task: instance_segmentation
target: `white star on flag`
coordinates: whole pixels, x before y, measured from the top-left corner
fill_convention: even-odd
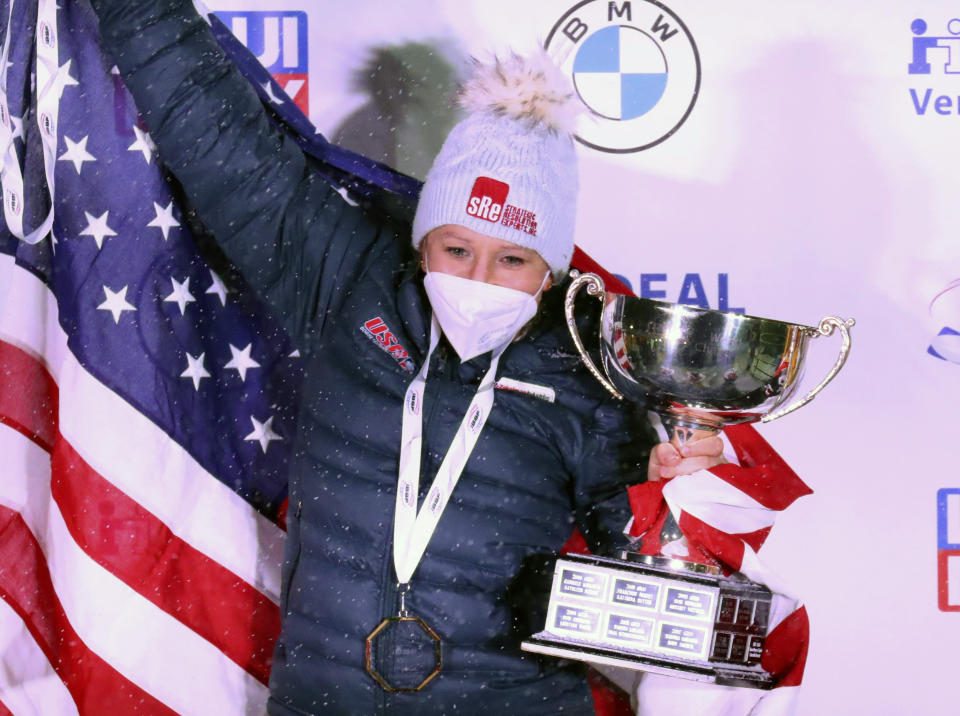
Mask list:
[[[60,65],[56,73],[55,83],[62,89],[68,86],[75,86],[80,85],[78,81],[70,75],[70,67],[73,59],[68,59],[64,65]]]
[[[12,129],[12,135],[11,140],[16,140],[17,138],[24,139],[23,128],[23,122],[22,118],[15,117],[11,115],[10,117],[10,121]]]
[[[88,235],[93,237],[97,245],[98,249],[102,249],[103,242],[106,237],[118,235],[107,224],[109,209],[99,217],[94,217],[88,212],[84,212],[88,224],[86,228],[80,232],[80,236]]]
[[[98,310],[105,310],[111,312],[116,325],[118,324],[122,313],[125,311],[136,311],[137,309],[125,299],[128,286],[123,287],[118,291],[114,292],[104,284],[103,288],[106,298],[103,303],[98,306]]]
[[[199,390],[200,381],[204,378],[210,377],[209,373],[206,369],[203,364],[205,353],[201,353],[196,359],[188,353],[186,354],[188,366],[180,376],[192,379],[194,384],[195,390]]]
[[[190,278],[188,276],[182,284],[172,277],[170,277],[173,287],[173,291],[168,296],[164,298],[164,302],[173,302],[177,303],[181,311],[181,315],[185,314],[186,304],[196,300],[189,291]]]
[[[205,292],[205,294],[215,294],[220,299],[222,306],[225,306],[226,298],[228,291],[222,279],[212,270],[210,270],[210,274],[212,283]]]
[[[336,190],[348,205],[356,207],[359,206],[359,202],[354,200],[350,195],[347,190],[345,186],[341,186]]]
[[[136,125],[132,128],[136,136],[136,140],[128,147],[128,151],[141,151],[145,160],[150,165],[153,153],[156,151],[156,147],[149,134]]]
[[[251,416],[251,421],[255,429],[243,439],[247,441],[256,441],[260,443],[263,452],[266,453],[269,443],[274,440],[284,440],[272,430],[272,422],[275,416],[272,416],[262,423],[258,421],[255,417]]]
[[[83,137],[79,142],[75,142],[64,134],[64,139],[67,146],[67,151],[59,157],[59,161],[69,161],[73,163],[79,176],[84,162],[89,161],[96,161],[96,158],[87,151],[86,147],[89,135]]]
[[[248,369],[261,367],[259,363],[252,359],[250,355],[252,344],[248,344],[242,351],[231,344],[229,346],[232,354],[232,358],[225,366],[226,370],[231,368],[237,370],[244,383]]]
[[[267,95],[270,102],[278,105],[284,103],[284,101],[275,95],[273,91],[273,83],[269,81],[260,85]]]
[[[165,208],[154,201],[154,206],[156,217],[147,224],[147,227],[153,227],[158,228],[162,231],[165,242],[168,238],[170,229],[174,227],[179,227],[180,223],[173,217],[173,200]]]

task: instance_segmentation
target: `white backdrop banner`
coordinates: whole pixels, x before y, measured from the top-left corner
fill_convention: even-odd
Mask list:
[[[671,1],[437,0],[334,2],[214,0],[208,3],[266,65],[326,137],[422,179],[455,115],[448,104],[470,55],[528,51],[543,43],[571,74],[589,111],[578,128],[582,186],[576,230],[577,243],[644,296],[814,325],[826,315],[856,318],[851,359],[838,378],[809,407],[760,429],[816,493],[786,511],[762,553],[804,599],[811,618],[811,645],[799,713],[942,714],[955,712],[953,685],[960,646],[960,463],[957,408],[960,403],[960,244],[955,226],[960,186],[960,10],[938,0],[859,0],[803,3]],[[826,372],[839,350],[839,338],[820,338],[812,345],[808,388]]]

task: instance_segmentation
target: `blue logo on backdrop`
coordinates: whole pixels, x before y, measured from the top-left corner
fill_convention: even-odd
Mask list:
[[[673,134],[692,111],[699,90],[700,66],[698,51],[691,35],[681,20],[666,6],[654,0],[613,1],[607,0],[585,0],[567,11],[555,24],[545,43],[548,52],[570,76],[579,97],[591,114],[578,124],[576,136],[581,143],[602,151],[621,153],[638,151],[658,144]]]
[[[309,117],[308,36],[307,13],[300,11],[226,11],[214,13],[229,28],[236,38],[248,48],[271,74],[273,78],[294,102],[304,115]],[[264,87],[268,94],[273,95],[271,87]]]
[[[940,76],[960,75],[960,18],[951,19],[946,24],[946,34],[928,34],[928,23],[922,17],[912,21],[910,28],[913,34],[912,43],[912,58],[908,66],[908,74],[915,76]],[[940,93],[932,87],[911,87],[909,91],[915,113],[922,116],[929,114],[949,115],[960,112],[960,104],[956,95],[956,88],[949,88],[954,94]]]
[[[938,537],[938,600],[940,611],[960,612],[960,488],[943,488],[937,491]]]
[[[934,298],[930,303],[929,312],[938,331],[932,339],[927,351],[933,357],[956,364],[960,364],[960,278],[949,283]]]
[[[616,120],[629,120],[642,116],[654,108],[663,96],[668,77],[666,59],[658,44],[649,35],[634,27],[621,25],[606,27],[589,36],[581,45],[574,59],[573,78],[579,96],[592,110],[601,116]]]
[[[215,13],[231,31],[257,58],[260,63],[271,73],[308,73],[307,49],[308,39],[306,13],[301,11],[225,11]]]
[[[930,60],[932,55],[937,63],[937,68],[942,67],[943,72],[949,74],[960,74],[960,19],[952,19],[947,24],[947,30],[950,34],[946,36],[931,36],[927,35],[928,26],[925,20],[918,18],[911,23],[911,29],[914,35],[913,42],[913,56],[908,68],[909,74],[931,74],[932,66]]]
[[[715,282],[710,280],[704,281],[704,277],[698,273],[690,273],[684,274],[679,284],[665,273],[642,273],[639,277],[639,289],[626,276],[615,274],[634,293],[643,298],[668,301],[680,304],[696,306],[702,308],[745,314],[745,308],[732,306],[730,298],[730,286],[728,273],[717,273]],[[715,297],[715,303],[710,301]],[[709,285],[711,290],[706,289]],[[716,291],[712,290],[715,285]]]

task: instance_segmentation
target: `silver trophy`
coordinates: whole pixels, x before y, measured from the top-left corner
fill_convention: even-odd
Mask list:
[[[734,424],[773,421],[809,403],[837,374],[848,357],[853,320],[825,317],[817,328],[762,318],[607,293],[599,275],[574,273],[564,301],[567,324],[580,356],[594,377],[616,398],[641,401],[658,414],[676,445]],[[613,558],[565,556],[557,560],[545,629],[524,641],[522,649],[561,657],[668,674],[722,684],[771,688],[774,680],[761,664],[773,593],[739,574],[724,577],[717,568],[665,558],[640,555],[626,548]],[[843,337],[839,355],[826,376],[804,397],[791,401],[799,387],[810,340],[837,331]],[[574,311],[575,298],[583,286],[603,303],[599,335],[603,374],[584,348],[576,326]],[[681,536],[674,523],[662,536],[671,539]]]
[[[616,398],[643,401],[660,416],[675,441],[684,442],[696,431],[716,432],[727,425],[775,420],[807,404],[833,379],[845,363],[850,350],[850,330],[855,320],[824,317],[816,327],[608,293],[600,276],[575,272],[565,298],[565,314],[570,333],[584,363],[596,379]],[[809,343],[813,338],[830,335],[838,329],[843,339],[838,357],[827,375],[803,397],[785,406],[799,387]],[[574,301],[582,286],[603,302],[599,339],[604,373],[600,372],[585,349],[575,324]]]

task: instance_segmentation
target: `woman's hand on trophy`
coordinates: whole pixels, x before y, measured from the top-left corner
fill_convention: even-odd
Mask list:
[[[724,446],[720,437],[715,434],[685,443],[679,448],[674,444],[667,442],[659,443],[652,449],[648,464],[648,481],[654,482],[661,479],[691,474],[727,462],[723,455]]]

